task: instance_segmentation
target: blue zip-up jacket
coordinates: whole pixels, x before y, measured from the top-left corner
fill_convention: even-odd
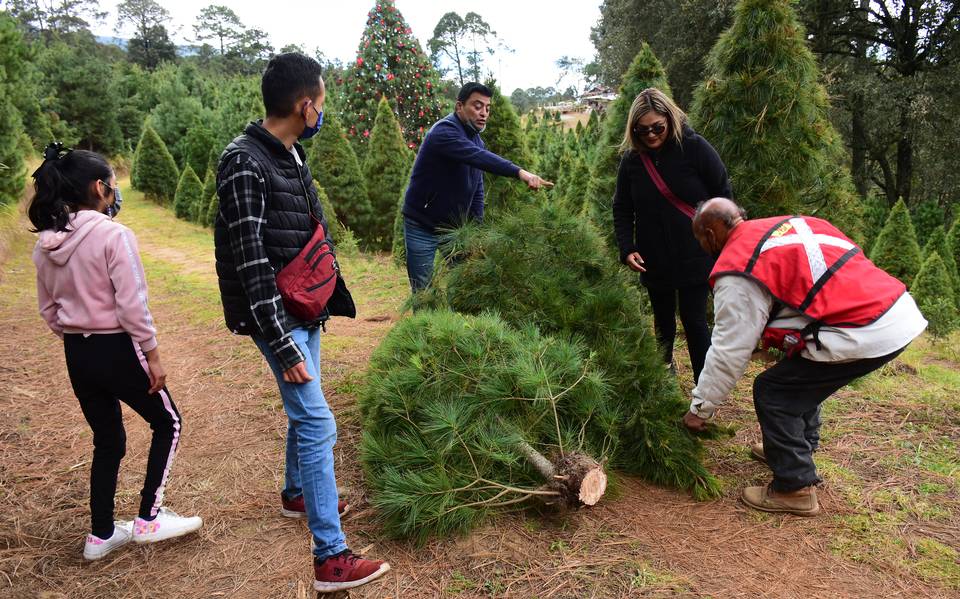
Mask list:
[[[432,230],[442,226],[457,226],[467,218],[482,220],[484,209],[483,171],[502,176],[517,177],[521,167],[487,150],[479,134],[470,129],[453,113],[434,124],[425,137],[415,161],[406,193],[402,213],[422,226]]]

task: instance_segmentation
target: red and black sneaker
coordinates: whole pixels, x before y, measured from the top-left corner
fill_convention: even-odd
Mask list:
[[[380,577],[390,569],[389,563],[381,560],[369,560],[354,554],[348,549],[340,553],[321,561],[315,558],[314,563],[314,570],[315,578],[314,587],[316,591],[327,593],[350,589],[363,585]]]
[[[306,514],[304,500],[302,495],[292,500],[287,499],[285,495],[281,492],[281,503],[282,501],[281,513],[284,517],[293,518],[305,518]],[[338,515],[342,517],[349,512],[350,506],[348,502],[344,500],[338,500]]]

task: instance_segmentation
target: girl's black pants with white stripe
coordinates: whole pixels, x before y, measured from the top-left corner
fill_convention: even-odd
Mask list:
[[[83,413],[93,432],[94,447],[90,479],[91,532],[101,538],[108,538],[113,534],[114,502],[120,463],[125,454],[126,440],[120,404],[125,403],[149,424],[153,431],[138,516],[151,520],[159,510],[182,428],[180,415],[167,389],[151,394],[146,360],[128,333],[94,334],[64,334],[65,356],[71,383]]]

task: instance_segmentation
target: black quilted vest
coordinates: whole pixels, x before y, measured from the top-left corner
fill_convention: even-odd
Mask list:
[[[314,226],[309,210],[320,219],[327,239],[331,239],[309,168],[304,160],[303,166],[299,166],[288,149],[258,122],[252,122],[246,128],[243,134],[234,139],[225,149],[219,160],[217,187],[220,188],[222,169],[229,159],[241,154],[249,156],[253,162],[251,166],[263,179],[266,190],[266,222],[261,227],[263,243],[271,265],[277,273],[297,256],[313,235]],[[214,231],[216,268],[226,324],[233,333],[247,335],[260,333],[251,315],[250,303],[240,283],[229,242],[227,224],[218,210]],[[327,306],[327,313],[314,322],[303,322],[284,312],[284,328],[288,331],[294,328],[317,326],[331,316],[356,317],[355,305],[342,277],[338,276],[336,289]],[[303,160],[303,149],[296,143],[295,148]]]

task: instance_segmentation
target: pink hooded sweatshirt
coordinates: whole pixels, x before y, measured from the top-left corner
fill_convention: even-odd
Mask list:
[[[40,313],[52,331],[61,337],[65,333],[99,334],[127,332],[144,353],[157,347],[156,334],[151,314],[148,308],[146,283],[135,237],[131,230],[107,216],[94,210],[81,210],[71,215],[67,232],[42,231],[32,257],[37,269],[37,284]]]

